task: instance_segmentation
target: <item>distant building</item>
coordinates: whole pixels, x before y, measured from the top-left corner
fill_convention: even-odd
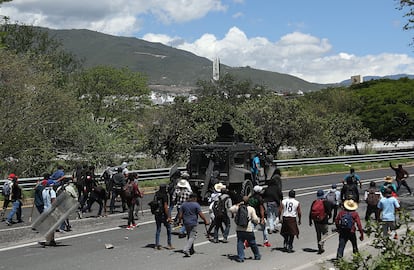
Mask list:
[[[219,81],[220,77],[220,61],[218,57],[216,57],[213,62],[213,80],[215,81]]]
[[[352,85],[357,84],[358,84],[362,83],[362,79],[361,75],[353,75],[355,76],[351,76],[351,83]]]

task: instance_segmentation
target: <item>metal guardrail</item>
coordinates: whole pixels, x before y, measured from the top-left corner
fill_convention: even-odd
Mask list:
[[[405,159],[414,159],[414,150],[409,152],[398,152],[378,154],[345,156],[314,158],[294,159],[282,160],[274,160],[278,167],[284,168],[288,167],[317,165],[326,164],[340,164],[342,163],[347,164],[367,162],[372,162],[388,160]],[[169,178],[170,168],[162,168],[158,169],[132,170],[129,172],[138,172],[140,181],[146,180],[161,179]],[[42,177],[35,177],[31,178],[19,178],[19,184],[25,190],[31,190]],[[0,180],[0,191],[2,190],[4,181],[7,180]],[[177,168],[182,171],[186,170],[185,166]]]

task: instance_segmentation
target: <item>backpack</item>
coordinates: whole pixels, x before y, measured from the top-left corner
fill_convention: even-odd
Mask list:
[[[215,219],[216,218],[222,219],[226,217],[227,217],[227,213],[226,202],[228,198],[227,197],[223,199],[220,197],[213,203],[213,207],[212,207]]]
[[[248,214],[247,205],[243,204],[242,203],[239,207],[234,219],[236,225],[243,227],[247,227],[249,222],[249,218]]]
[[[327,201],[328,201],[333,204],[336,205],[337,201],[336,196],[336,192],[332,190],[328,192],[326,196]]]
[[[131,180],[130,182],[126,184],[123,188],[124,197],[127,199],[132,199],[134,196],[134,188],[133,184],[134,184]]]
[[[316,199],[312,205],[311,212],[311,218],[316,221],[322,221],[325,219],[326,215],[324,204],[324,200],[320,199]]]
[[[4,196],[9,196],[10,194],[11,189],[10,184],[11,181],[7,180],[6,180],[3,185],[2,194]]]
[[[345,187],[345,196],[344,200],[352,199],[357,202],[358,202],[358,197],[356,193],[357,192],[356,188],[357,189],[355,184],[349,185],[347,184],[343,187]]]
[[[351,213],[349,212],[345,212],[342,216],[340,220],[340,225],[341,229],[351,230],[353,225],[353,218]]]
[[[379,200],[379,196],[380,195],[376,194],[376,190],[374,189],[368,189],[367,201],[366,199],[367,204],[373,206],[378,204]]]
[[[155,194],[152,201],[151,200],[148,204],[150,207],[151,213],[154,215],[161,215],[164,211],[163,206],[162,199],[157,196],[157,194]]]

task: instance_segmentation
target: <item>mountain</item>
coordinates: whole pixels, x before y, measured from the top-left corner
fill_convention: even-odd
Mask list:
[[[403,78],[414,79],[414,75],[402,74],[398,74],[394,75],[378,76],[366,76],[362,77],[362,81],[364,82],[373,80],[384,79],[399,80],[397,79]],[[351,85],[351,80],[349,79],[350,80],[345,80],[339,83],[339,85],[343,86],[347,86]]]
[[[60,41],[65,49],[83,60],[85,67],[92,67],[98,65],[107,65],[119,68],[126,67],[146,75],[150,84],[150,88],[167,92],[189,92],[194,89],[198,80],[210,80],[212,76],[212,61],[189,52],[164,45],[160,43],[154,43],[131,37],[119,37],[88,30],[55,30],[43,28],[52,37]],[[311,83],[291,75],[255,69],[248,67],[231,67],[220,63],[220,74],[230,73],[238,80],[250,80],[255,84],[265,85],[270,89],[279,93],[301,91],[306,92],[318,90],[328,87],[327,85]]]

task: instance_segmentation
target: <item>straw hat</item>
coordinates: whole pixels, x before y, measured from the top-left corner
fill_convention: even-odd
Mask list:
[[[181,179],[177,184],[178,187],[182,188],[186,188],[188,185],[188,181],[184,179]]]
[[[387,177],[384,177],[385,182],[391,183],[392,181],[393,183],[393,177],[389,176],[385,176]]]
[[[348,211],[353,211],[357,209],[358,208],[358,204],[354,201],[352,199],[350,200],[346,200],[344,201],[344,205],[345,209],[350,210]]]
[[[221,190],[226,188],[226,186],[220,182],[220,183],[215,184],[214,187],[215,191],[217,192],[221,192]]]

